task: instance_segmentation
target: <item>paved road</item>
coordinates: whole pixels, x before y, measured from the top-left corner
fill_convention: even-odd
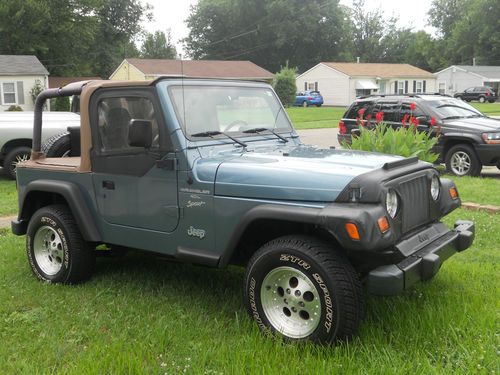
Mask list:
[[[337,140],[338,128],[326,128],[324,129],[317,129],[299,130],[297,131],[303,143],[308,144],[314,145],[325,148],[332,146],[339,148],[340,146]],[[483,167],[481,175],[485,177],[493,177],[500,178],[500,171],[495,167]]]

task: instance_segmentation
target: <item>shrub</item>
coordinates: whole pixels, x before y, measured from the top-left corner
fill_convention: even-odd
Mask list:
[[[31,89],[29,93],[33,102],[34,104],[35,102],[37,97],[44,89],[44,88],[40,80],[36,79],[35,82],[34,86]]]
[[[51,109],[54,111],[69,111],[70,109],[70,102],[69,97],[65,96],[67,97],[58,97],[51,101]]]
[[[274,84],[274,88],[277,94],[283,105],[287,107],[293,105],[295,98],[297,90],[296,85],[296,69],[289,68],[288,65],[283,68],[275,75]]]
[[[16,105],[12,105],[7,109],[5,110],[8,111],[23,111],[23,110],[20,106]]]
[[[353,136],[351,145],[345,144],[343,146],[351,149],[376,152],[399,155],[405,157],[412,157],[416,156],[421,160],[432,163],[437,160],[438,154],[433,153],[432,149],[439,140],[440,132],[440,127],[433,135],[431,131],[417,131],[418,121],[411,115],[404,118],[401,126],[395,129],[383,122],[383,112],[379,112],[376,116],[376,121],[372,122],[370,117],[363,119],[364,110],[359,110],[357,119],[359,131],[359,135]],[[436,125],[436,120],[432,118],[430,124],[431,128]],[[412,103],[413,109],[416,107]]]

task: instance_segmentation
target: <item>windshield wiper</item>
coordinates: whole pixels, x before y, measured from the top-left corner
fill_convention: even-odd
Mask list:
[[[458,119],[463,118],[466,116],[450,116],[442,118],[443,120]]]
[[[190,135],[193,137],[208,137],[213,138],[213,136],[219,135],[223,135],[237,143],[243,147],[247,147],[247,144],[231,136],[226,133],[219,131],[205,131],[207,132],[203,132],[192,134]]]
[[[289,142],[287,141],[289,140],[285,138],[277,133],[273,130],[268,128],[262,127],[258,128],[254,128],[243,131],[243,133],[256,133],[258,134],[264,131],[268,131],[277,137],[285,143]]]

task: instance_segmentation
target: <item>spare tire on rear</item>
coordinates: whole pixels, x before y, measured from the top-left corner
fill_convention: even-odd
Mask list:
[[[42,145],[42,152],[48,157],[64,157],[71,156],[71,143],[70,136],[69,132],[65,132],[51,137]]]

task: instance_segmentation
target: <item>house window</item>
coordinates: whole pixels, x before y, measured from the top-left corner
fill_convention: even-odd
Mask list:
[[[16,87],[15,83],[11,82],[7,82],[2,84],[2,100],[4,105],[13,104],[17,104],[16,97]]]
[[[423,85],[422,81],[417,81],[416,84],[416,93],[421,93],[423,92],[422,87],[423,89]]]
[[[404,81],[398,81],[398,94],[404,94]]]
[[[444,95],[446,92],[446,83],[444,82],[440,82],[439,85],[439,94]]]
[[[309,91],[313,91],[317,90],[317,82],[311,82],[313,83],[308,83],[308,85],[307,90]]]

